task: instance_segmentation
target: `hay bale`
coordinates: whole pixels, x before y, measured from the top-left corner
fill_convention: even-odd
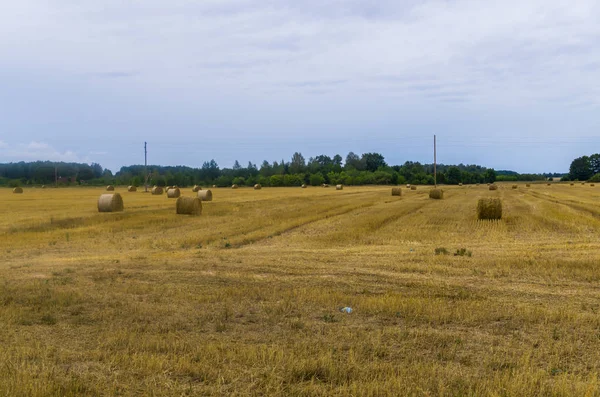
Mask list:
[[[212,185],[212,188],[217,188],[217,185]]]
[[[494,184],[490,184],[489,186],[489,190],[498,190],[498,186]]]
[[[133,186],[128,186],[128,192],[135,192],[137,191],[137,187]]]
[[[488,220],[501,219],[502,215],[502,201],[498,198],[481,198],[478,202],[477,209],[478,219],[483,220]]]
[[[154,195],[162,195],[163,193],[163,188],[158,186],[154,186],[151,190],[151,194]]]
[[[44,189],[47,187],[44,185],[42,185],[41,188]]]
[[[581,185],[585,185],[585,181],[584,183],[581,183]]]
[[[233,184],[232,187],[232,189],[238,189],[238,185],[237,184]]]
[[[192,215],[196,216],[200,215],[202,211],[202,207],[201,200],[197,197],[186,197],[182,196],[177,199],[176,204],[176,214]]]
[[[103,194],[99,197],[97,206],[99,212],[119,212],[124,210],[123,200],[119,193],[111,193],[113,194],[107,193],[109,194]]]
[[[202,190],[201,186],[197,185],[194,185],[193,189],[191,190],[194,192],[199,192],[197,191]]]
[[[413,185],[411,185],[410,188],[412,190],[417,190],[417,186]]]
[[[336,186],[336,190],[343,190],[343,185],[339,184],[337,185]]]
[[[301,188],[305,189],[303,188],[307,188],[307,185],[306,184],[302,184],[301,187]]]
[[[402,194],[401,188],[399,187],[395,187],[393,188],[392,189],[392,196],[401,196]]]
[[[16,187],[13,189],[13,193],[17,194],[21,194],[23,193],[23,189],[20,187]]]
[[[443,199],[443,190],[439,189],[431,189],[429,192],[429,198],[434,199]]]
[[[202,201],[212,201],[212,194],[211,190],[207,189],[209,190],[202,190],[197,192],[197,197]]]
[[[526,187],[530,187],[530,184],[526,184]]]
[[[106,188],[106,191],[113,191],[115,190],[114,186],[110,185],[109,184]]]
[[[547,186],[551,186],[551,183],[547,183]]]
[[[181,193],[179,188],[172,188],[168,190],[167,191],[167,197],[170,198],[176,198],[180,197]]]
[[[519,187],[516,185],[512,185],[512,189],[516,189]]]
[[[459,183],[458,186],[462,187],[463,185],[463,183]]]
[[[407,183],[406,188],[411,188],[411,186],[412,185],[408,184]]]
[[[262,186],[259,184],[255,184],[254,186],[254,190],[258,190],[262,189]]]
[[[325,189],[326,188],[330,187],[329,184],[324,184],[322,185]]]
[[[574,186],[574,183],[570,183],[570,186]]]
[[[592,183],[591,185],[590,183],[590,187],[594,187],[596,185]]]

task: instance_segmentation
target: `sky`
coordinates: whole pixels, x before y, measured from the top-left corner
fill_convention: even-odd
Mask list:
[[[44,160],[96,163],[117,172],[122,165],[144,164],[144,142],[148,143],[148,164],[200,166],[212,158],[222,167],[231,167],[236,159],[242,164],[289,160],[297,150],[307,158],[322,155],[380,152],[391,165],[408,161],[433,162],[433,134],[437,136],[438,164],[476,164],[521,172],[566,172],[573,158],[600,152],[600,4],[595,0],[506,0],[499,2],[472,0],[344,0],[18,0],[0,4],[0,162]]]

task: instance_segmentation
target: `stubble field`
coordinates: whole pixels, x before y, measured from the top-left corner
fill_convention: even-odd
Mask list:
[[[96,202],[103,188],[26,189],[22,195],[0,188],[0,395],[21,396],[127,395],[179,396],[183,395],[424,396],[600,395],[600,188],[587,185],[519,185],[517,190],[501,184],[496,192],[483,185],[445,188],[445,200],[429,200],[427,186],[392,197],[390,187],[301,188],[213,189],[214,201],[204,203],[201,217],[176,215],[174,199],[116,188],[125,201],[124,213],[97,213]],[[504,218],[500,221],[477,221],[475,210],[480,197],[500,197],[504,203]],[[471,256],[453,254],[463,247]],[[191,189],[181,189],[184,195],[193,196]],[[351,314],[339,310],[351,306]]]

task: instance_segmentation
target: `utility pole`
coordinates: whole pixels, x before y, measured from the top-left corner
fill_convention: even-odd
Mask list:
[[[434,185],[436,189],[437,187],[437,174],[436,170],[437,166],[436,151],[436,135],[434,135]]]
[[[145,161],[145,192],[149,191],[148,190],[148,181],[147,162],[147,142],[144,142]]]

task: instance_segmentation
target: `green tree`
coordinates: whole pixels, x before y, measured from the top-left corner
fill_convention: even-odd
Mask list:
[[[373,172],[377,170],[379,167],[383,167],[387,166],[387,165],[384,159],[384,156],[378,153],[365,153],[361,156],[365,164],[366,170]]]
[[[449,168],[445,175],[447,184],[453,184],[455,185],[460,183],[462,179],[461,176],[461,172],[459,168],[453,166]]]
[[[292,157],[291,161],[289,165],[289,172],[292,174],[298,174],[304,172],[306,165],[305,159],[300,152],[295,152]]]
[[[594,175],[590,161],[590,158],[587,156],[583,156],[573,160],[570,166],[569,174],[570,180],[575,180],[586,181]]]
[[[496,180],[497,175],[494,169],[487,169],[485,173],[484,174],[484,178],[485,182],[490,183],[494,183]]]

